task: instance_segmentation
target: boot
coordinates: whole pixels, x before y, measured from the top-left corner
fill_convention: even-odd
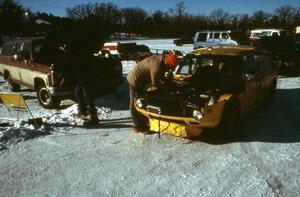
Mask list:
[[[87,116],[87,112],[85,108],[83,107],[78,107],[78,111],[76,115],[77,118],[85,118]]]

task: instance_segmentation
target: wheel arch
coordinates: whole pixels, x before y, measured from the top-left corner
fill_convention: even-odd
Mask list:
[[[39,86],[43,85],[46,86],[46,84],[43,79],[39,78],[35,78],[34,81],[34,90],[36,91],[37,90]]]

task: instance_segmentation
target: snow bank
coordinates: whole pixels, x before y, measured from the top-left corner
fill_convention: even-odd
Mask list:
[[[75,126],[79,125],[83,125],[83,120],[76,117],[77,112],[78,112],[77,108],[77,104],[73,104],[73,105],[63,110],[59,111],[58,110],[53,112],[53,110],[47,113],[35,114],[35,117],[41,117],[43,121],[43,125],[38,125],[38,126],[28,123],[28,117],[23,117],[19,120],[14,123],[14,125],[3,129],[0,133],[0,142],[6,142],[13,143],[45,135],[49,134],[55,130],[68,130]],[[107,115],[112,112],[110,108],[101,107],[97,107],[97,112],[99,119],[107,119]],[[61,127],[62,124],[65,127]]]
[[[160,53],[164,50],[178,50],[184,52],[188,52],[193,50],[193,45],[191,44],[181,46],[177,46],[173,43],[174,39],[147,39],[143,40],[133,40],[119,41],[125,43],[134,42],[138,44],[139,45],[144,45],[148,46],[151,51],[151,52],[156,53],[156,50],[159,54]]]

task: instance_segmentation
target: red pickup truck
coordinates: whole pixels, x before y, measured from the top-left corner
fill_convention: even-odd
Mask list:
[[[55,108],[59,106],[62,99],[72,97],[74,85],[74,79],[70,73],[74,72],[71,65],[66,66],[60,58],[59,47],[47,42],[46,38],[40,37],[36,37],[34,38],[18,38],[4,43],[0,56],[0,72],[9,83],[12,91],[19,91],[21,86],[21,85],[37,92],[38,101],[44,108]],[[98,94],[101,94],[113,91],[123,82],[122,69],[122,65],[120,60],[115,58],[109,58],[99,57],[91,55],[93,65],[87,65],[86,69],[91,69],[91,73],[93,73],[93,78],[91,75],[91,79]]]

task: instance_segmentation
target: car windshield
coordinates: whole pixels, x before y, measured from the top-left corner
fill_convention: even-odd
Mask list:
[[[238,67],[236,66],[242,67],[242,61],[241,57],[237,56],[233,56],[215,55],[205,55],[201,56],[197,56],[185,57],[178,68],[176,72],[176,74],[187,75],[194,74],[198,72],[196,71],[203,67],[213,67],[219,70],[220,66],[234,67]]]

